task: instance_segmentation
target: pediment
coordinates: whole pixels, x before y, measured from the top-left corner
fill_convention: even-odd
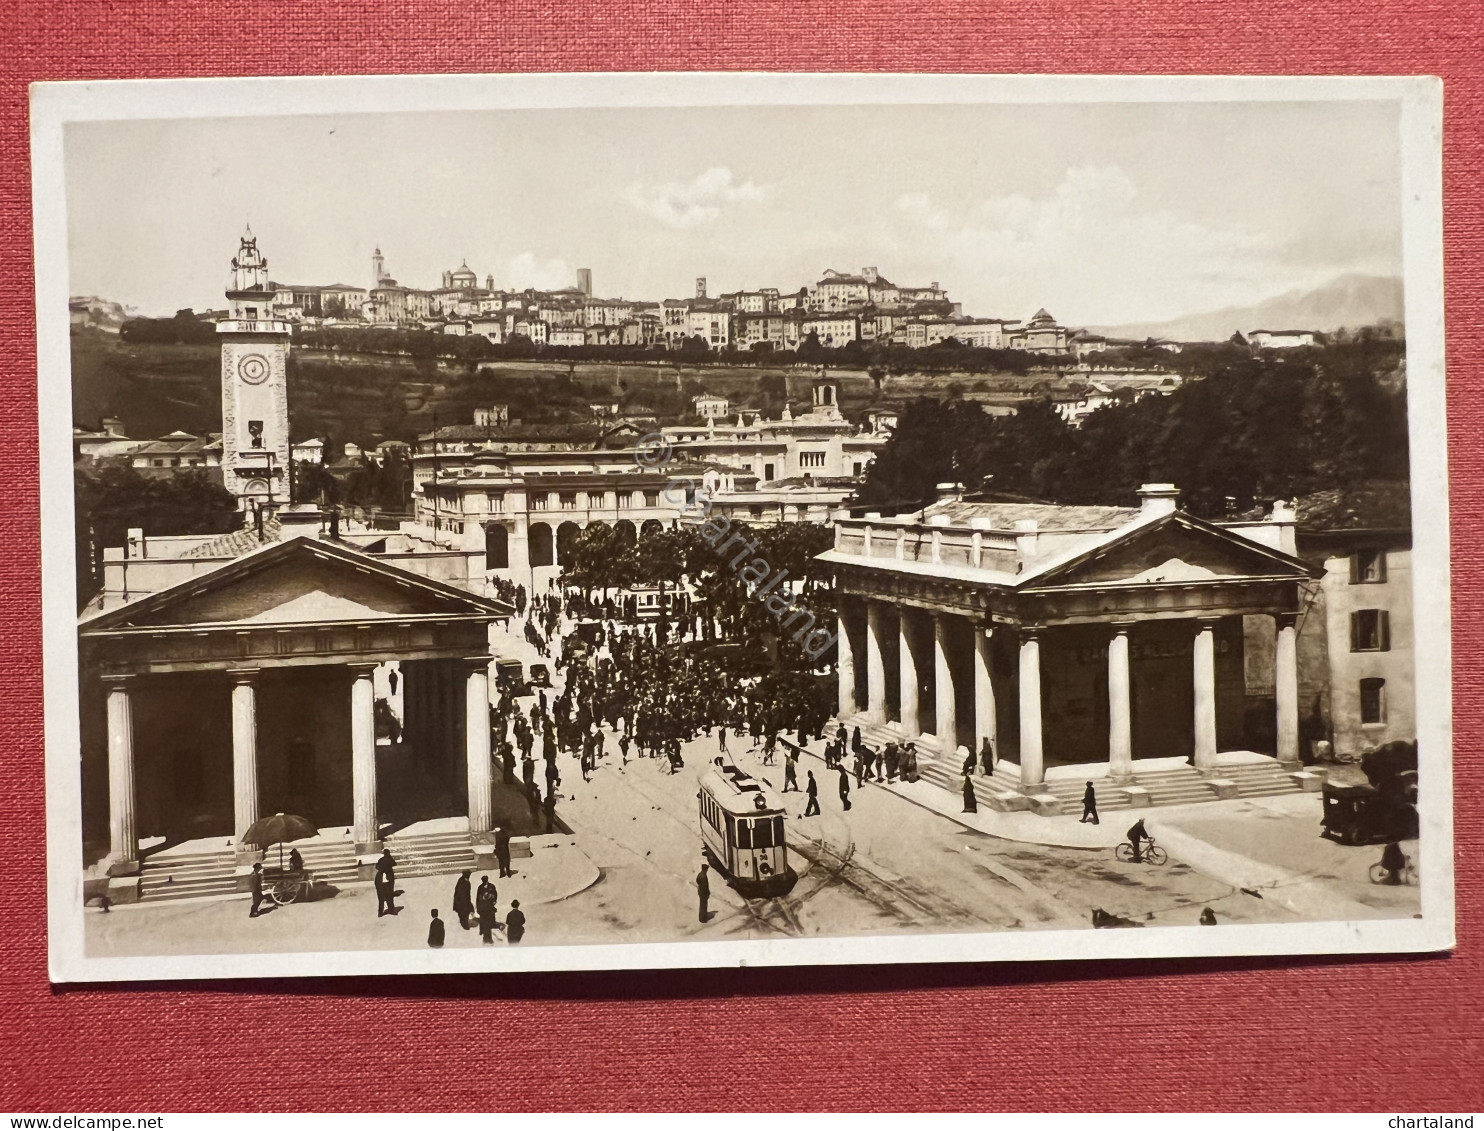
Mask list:
[[[1121,537],[1116,534],[1100,545],[1033,578],[1034,587],[1184,585],[1238,581],[1248,578],[1307,578],[1313,571],[1299,559],[1208,523],[1177,512],[1163,521],[1142,524]]]
[[[298,538],[271,546],[86,622],[84,632],[134,628],[236,625],[246,627],[308,623],[325,624],[401,619],[423,616],[474,616],[509,615],[506,606],[336,544]]]

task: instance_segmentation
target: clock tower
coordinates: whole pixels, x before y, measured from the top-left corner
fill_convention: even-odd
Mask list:
[[[286,374],[290,332],[289,324],[274,317],[275,293],[269,281],[266,263],[249,228],[241,239],[226,290],[230,316],[217,324],[221,347],[222,383],[222,468],[225,486],[244,511],[255,505],[272,510],[289,502],[289,466],[290,456]]]

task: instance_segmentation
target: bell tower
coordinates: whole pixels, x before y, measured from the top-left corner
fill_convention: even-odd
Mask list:
[[[238,253],[233,259],[226,292],[230,317],[218,323],[222,371],[222,468],[224,484],[244,511],[255,505],[272,510],[289,502],[289,473],[290,456],[286,375],[290,333],[289,324],[274,317],[275,292],[267,274],[268,266],[249,227],[241,239]]]

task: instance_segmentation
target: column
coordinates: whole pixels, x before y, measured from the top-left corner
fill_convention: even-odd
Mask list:
[[[910,739],[916,739],[921,733],[919,705],[919,691],[920,685],[916,655],[913,649],[911,615],[907,607],[899,607],[899,686],[900,726],[903,734]]]
[[[974,631],[975,644],[974,683],[975,752],[982,750],[983,742],[987,739],[997,756],[999,749],[997,731],[996,705],[992,675],[992,627],[976,625]]]
[[[867,607],[867,620],[868,718],[873,722],[883,722],[885,718],[885,675],[882,643],[884,631],[883,621],[884,611],[879,601],[869,601]]]
[[[844,599],[842,595],[838,618],[837,645],[838,701],[838,717],[843,720],[852,717],[856,712],[855,663],[852,640],[850,634]]]
[[[1215,619],[1203,618],[1198,621],[1198,630],[1194,643],[1193,677],[1194,681],[1194,729],[1195,739],[1194,762],[1196,770],[1205,771],[1215,769],[1217,746],[1214,631]]]
[[[350,664],[353,675],[351,698],[352,775],[355,850],[359,854],[374,852],[380,848],[377,797],[373,672],[374,664]]]
[[[256,669],[229,671],[233,681],[231,696],[233,781],[234,785],[234,828],[238,848],[242,848],[241,839],[258,819],[259,797],[257,763],[255,682],[259,674]]]
[[[939,613],[934,615],[934,649],[936,708],[936,728],[940,751],[951,759],[957,748],[956,699],[947,641],[950,615]]]
[[[105,676],[107,695],[108,767],[110,827],[110,874],[128,874],[138,871],[138,853],[135,817],[135,775],[134,770],[132,712],[129,687],[132,675]]]
[[[1113,780],[1126,780],[1132,776],[1130,657],[1130,624],[1114,622],[1108,646],[1109,742],[1110,773]]]
[[[1019,657],[1019,692],[1020,736],[1019,747],[1021,788],[1028,792],[1040,786],[1044,778],[1042,735],[1041,672],[1038,634],[1033,630],[1022,630]]]
[[[1275,680],[1277,756],[1280,761],[1298,763],[1301,758],[1299,746],[1299,709],[1296,641],[1296,615],[1283,614],[1276,617]]]
[[[489,656],[469,657],[469,668],[465,684],[465,741],[469,830],[472,837],[490,832],[492,825],[492,774],[488,674]]]

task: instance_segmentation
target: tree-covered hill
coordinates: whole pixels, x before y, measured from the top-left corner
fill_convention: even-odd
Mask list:
[[[1015,416],[991,418],[972,402],[918,399],[902,413],[893,439],[873,463],[857,502],[886,512],[915,509],[935,497],[935,484],[946,481],[1065,503],[1131,504],[1140,483],[1170,481],[1182,490],[1182,505],[1198,514],[1216,518],[1275,497],[1292,498],[1368,480],[1404,480],[1409,475],[1403,343],[1363,337],[1355,341],[1258,357],[1230,357],[1203,378],[1188,381],[1169,395],[1107,405],[1092,412],[1078,428],[1065,423],[1048,399],[1025,404]]]

